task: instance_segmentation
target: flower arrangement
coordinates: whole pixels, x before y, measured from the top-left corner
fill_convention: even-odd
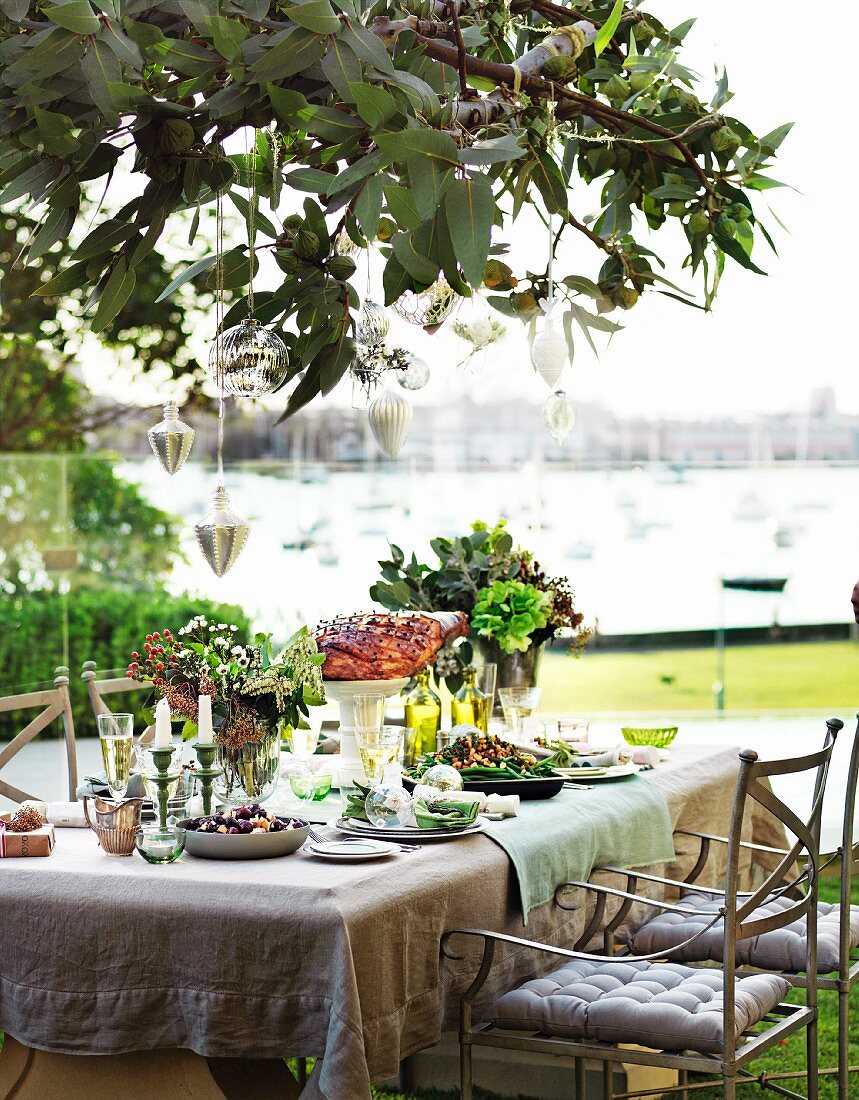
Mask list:
[[[495,640],[504,652],[526,651],[531,644],[532,634],[547,626],[551,614],[552,602],[548,594],[532,584],[513,579],[496,581],[479,592],[471,619],[471,625],[478,635]]]
[[[233,750],[258,742],[271,726],[283,722],[296,727],[304,726],[309,707],[326,702],[321,672],[324,660],[306,626],[293,635],[279,654],[271,653],[271,635],[257,634],[252,644],[238,642],[236,626],[210,621],[198,615],[174,635],[169,629],[147,635],[142,652],[133,652],[126,674],[133,679],[152,682],[157,693],[167,699],[173,714],[184,719],[183,738],[196,736],[199,695],[211,695],[218,744]]]
[[[591,632],[583,627],[584,616],[576,609],[573,589],[566,576],[549,577],[531,551],[516,545],[506,528],[506,520],[501,519],[492,526],[476,520],[466,536],[433,539],[430,545],[438,560],[436,567],[424,564],[392,544],[390,560],[380,562],[382,578],[370,588],[370,597],[390,610],[465,611],[471,618],[473,640],[482,638],[497,642],[505,653],[522,652],[544,643],[562,631],[572,636],[572,653],[581,652]],[[453,692],[462,684],[462,668],[473,659],[473,646],[467,639],[452,647],[443,647],[435,661],[436,677],[444,679]]]

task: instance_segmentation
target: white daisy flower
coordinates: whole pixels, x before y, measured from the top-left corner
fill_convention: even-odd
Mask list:
[[[228,675],[229,671],[229,666],[225,664],[221,664],[217,666],[216,671],[217,675],[224,677]]]
[[[240,668],[247,668],[249,664],[249,659],[245,656],[240,656],[236,662]]]

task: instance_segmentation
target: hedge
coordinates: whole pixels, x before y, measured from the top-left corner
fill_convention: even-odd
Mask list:
[[[63,620],[68,617],[70,684],[76,736],[95,736],[93,714],[80,674],[84,661],[95,661],[99,672],[125,668],[131,651],[141,647],[146,633],[168,627],[175,631],[197,613],[238,626],[243,635],[250,636],[251,626],[245,614],[236,606],[198,599],[186,594],[175,596],[164,591],[132,592],[81,588],[68,596],[44,591],[0,598],[0,695],[17,694],[35,683],[53,680],[55,668],[63,663]],[[21,729],[21,715],[0,715],[0,740],[9,739]],[[62,736],[59,722],[42,736]]]

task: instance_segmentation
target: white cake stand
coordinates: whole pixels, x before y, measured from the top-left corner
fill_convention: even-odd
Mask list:
[[[340,704],[340,722],[341,756],[344,764],[361,762],[354,730],[352,705],[355,696],[363,694],[382,694],[387,698],[399,694],[409,681],[408,676],[394,679],[355,681],[325,681],[326,697]]]

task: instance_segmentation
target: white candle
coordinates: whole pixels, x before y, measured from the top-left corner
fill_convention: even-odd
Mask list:
[[[152,748],[165,748],[171,746],[171,714],[169,705],[166,699],[160,699],[156,706],[155,713],[155,736]]]
[[[212,719],[212,703],[210,695],[201,695],[198,699],[198,742],[202,744],[210,744],[214,742]]]

